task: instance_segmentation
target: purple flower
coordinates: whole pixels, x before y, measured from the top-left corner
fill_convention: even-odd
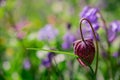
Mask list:
[[[86,28],[83,28],[82,31],[84,38],[87,38],[94,39],[94,36],[92,31],[86,30]],[[96,32],[95,31],[98,42],[100,38],[98,33]],[[79,34],[80,34],[80,31],[78,31],[77,34]],[[81,39],[81,36],[79,35],[80,37]]]
[[[94,29],[94,30],[98,30],[99,28],[98,18],[97,13],[99,11],[98,8],[92,8],[88,6],[86,6],[86,8],[85,6],[83,10],[80,14],[80,18],[86,18],[91,22]],[[90,28],[88,23],[86,22],[85,21],[87,27],[88,25],[88,28],[86,29],[91,30],[91,28]]]
[[[112,26],[112,31],[119,32],[120,32],[120,21],[115,21],[111,22],[110,26]]]
[[[117,58],[118,56],[119,58],[120,54],[119,52],[115,52],[114,54],[113,52],[113,57]]]
[[[27,59],[25,59],[23,65],[25,69],[30,69],[31,65],[29,60]]]
[[[52,64],[52,58],[54,57],[54,53],[53,52],[49,52],[46,58],[42,60],[42,65],[46,67],[47,68],[49,68]]]
[[[108,38],[109,42],[113,42],[116,38],[117,37],[117,33],[120,32],[120,21],[113,21],[112,23],[111,21],[110,27],[108,29]]]
[[[65,49],[69,49],[71,45],[66,41],[64,43],[63,41],[62,48]]]
[[[51,66],[51,61],[48,59],[43,59],[42,61],[42,65],[46,67],[47,68]]]
[[[108,38],[109,42],[113,42],[115,39],[117,35],[115,31],[112,30],[113,27],[110,27],[108,30]]]
[[[4,7],[6,4],[6,0],[0,0],[0,7]]]
[[[94,37],[93,32],[89,31],[88,31],[84,33],[83,32],[84,38],[87,38],[94,39]],[[96,31],[95,34],[96,32],[96,37],[99,42],[100,37],[99,39],[99,35]]]
[[[51,40],[55,39],[55,38],[58,34],[58,30],[53,28],[53,26],[49,24],[47,24],[44,28],[40,29],[39,33],[38,34],[38,39],[41,40]]]
[[[84,10],[80,13],[80,17],[84,17],[90,8],[89,6],[86,6],[82,9]]]
[[[70,49],[70,48],[72,44],[76,39],[74,35],[69,31],[64,35],[63,40],[65,41],[63,42],[62,47],[64,49]]]
[[[49,52],[47,56],[50,61],[52,61],[53,56],[54,58],[54,53],[53,52]]]

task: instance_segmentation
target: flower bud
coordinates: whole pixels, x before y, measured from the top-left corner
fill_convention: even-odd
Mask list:
[[[80,40],[75,41],[73,44],[75,54],[79,57],[78,59],[79,63],[83,66],[91,65],[92,61],[93,61],[95,54],[95,47],[92,39],[85,39],[84,41]]]

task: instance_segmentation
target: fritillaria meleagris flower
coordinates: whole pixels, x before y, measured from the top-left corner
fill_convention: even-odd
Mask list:
[[[73,44],[75,54],[79,57],[81,58],[78,58],[79,63],[84,66],[90,65],[93,61],[95,54],[95,47],[92,39],[85,39],[84,41],[80,40],[75,41]]]

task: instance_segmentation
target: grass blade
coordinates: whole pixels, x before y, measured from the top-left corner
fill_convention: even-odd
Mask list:
[[[77,58],[79,57],[73,53],[61,51],[53,50],[49,50],[37,48],[27,48],[27,50],[38,50],[50,52],[53,52],[57,54],[64,54]]]

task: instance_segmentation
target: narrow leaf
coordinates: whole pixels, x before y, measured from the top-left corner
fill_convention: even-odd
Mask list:
[[[38,50],[50,52],[53,52],[57,54],[64,54],[75,57],[76,58],[78,58],[78,56],[73,53],[61,51],[53,50],[49,50],[37,48],[27,48],[27,50]]]

